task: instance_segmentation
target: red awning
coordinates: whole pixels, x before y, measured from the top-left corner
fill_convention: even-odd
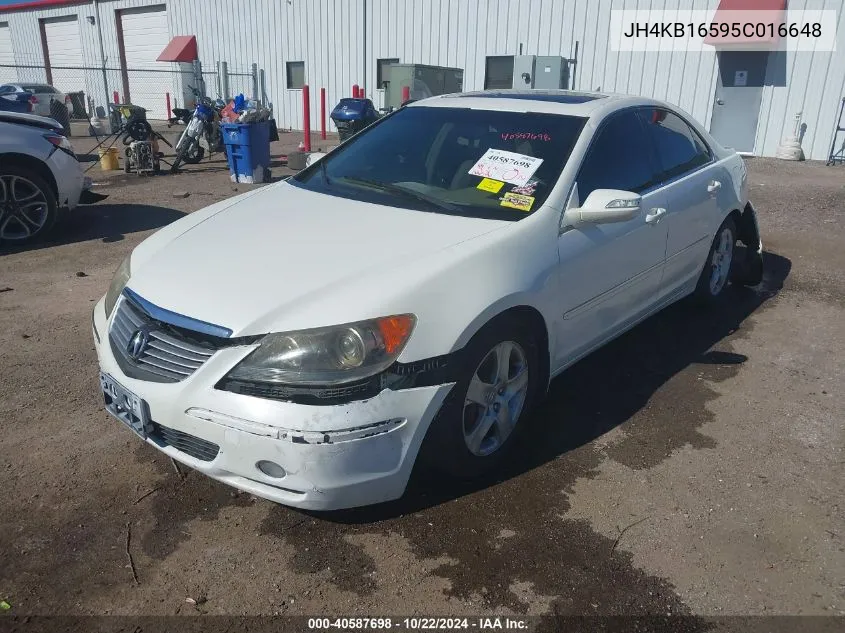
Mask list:
[[[718,34],[706,36],[704,43],[722,49],[746,49],[763,50],[776,48],[780,39],[778,27],[783,20],[787,0],[721,0],[710,25],[719,28]]]
[[[196,36],[192,35],[174,36],[169,43],[157,58],[157,61],[174,62],[191,62],[198,59],[198,52]]]

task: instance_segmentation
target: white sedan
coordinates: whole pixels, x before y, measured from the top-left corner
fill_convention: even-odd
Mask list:
[[[457,478],[487,474],[504,460],[555,376],[584,356],[671,303],[692,294],[705,305],[729,300],[730,283],[756,284],[762,276],[762,247],[742,158],[721,146],[686,113],[664,103],[629,97],[557,91],[463,93],[418,101],[388,115],[292,178],[216,204],[173,223],[139,245],[121,265],[108,291],[93,310],[93,326],[106,409],[143,439],[176,460],[235,487],[287,505],[326,511],[400,498],[418,459]]]

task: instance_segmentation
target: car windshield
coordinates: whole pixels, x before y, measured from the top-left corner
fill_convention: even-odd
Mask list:
[[[491,219],[520,220],[540,207],[555,184],[585,123],[585,118],[550,114],[415,106],[403,108],[349,141],[293,178],[290,184],[320,193],[405,208]]]

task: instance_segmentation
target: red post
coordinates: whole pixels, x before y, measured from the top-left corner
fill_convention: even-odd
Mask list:
[[[167,117],[168,119],[172,118],[171,99],[170,93],[168,91],[166,94],[166,99]]]
[[[326,89],[321,87],[321,139],[325,141],[327,137],[326,132]]]
[[[303,97],[303,117],[304,121],[303,132],[303,142],[306,152],[311,152],[310,126],[311,122],[310,109],[310,90],[307,84],[302,87]]]
[[[353,84],[352,89],[352,97],[355,98],[359,98],[359,88],[358,84]]]
[[[410,100],[410,87],[408,86],[403,86],[402,89],[402,103],[404,103]]]
[[[117,104],[119,104],[120,103],[118,91],[114,91],[113,94],[114,103]]]

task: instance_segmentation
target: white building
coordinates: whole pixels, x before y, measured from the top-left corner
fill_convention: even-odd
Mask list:
[[[301,83],[310,85],[312,130],[319,128],[319,89],[326,88],[329,109],[357,83],[381,106],[384,96],[378,85],[380,69],[389,61],[464,68],[464,91],[499,85],[516,54],[558,56],[569,59],[570,88],[640,94],[667,100],[689,111],[726,144],[759,155],[774,155],[780,140],[792,132],[796,113],[802,112],[804,152],[809,159],[828,158],[840,103],[845,94],[845,8],[842,0],[788,0],[788,10],[835,9],[835,20],[825,28],[838,28],[838,51],[748,53],[732,51],[611,52],[608,46],[612,9],[725,9],[739,2],[761,8],[785,8],[787,0],[237,0],[40,0],[0,9],[0,81],[44,80],[47,67],[75,67],[53,74],[53,82],[62,90],[83,90],[99,105],[115,91],[161,115],[165,110],[164,93],[171,92],[179,102],[182,88],[168,73],[154,72],[171,66],[154,60],[174,35],[196,35],[202,70],[213,73],[217,62],[225,61],[236,74],[232,91],[252,92],[251,66],[256,63],[266,76],[266,99],[272,103],[279,127],[303,128]],[[208,94],[216,94],[215,75],[207,75]]]

